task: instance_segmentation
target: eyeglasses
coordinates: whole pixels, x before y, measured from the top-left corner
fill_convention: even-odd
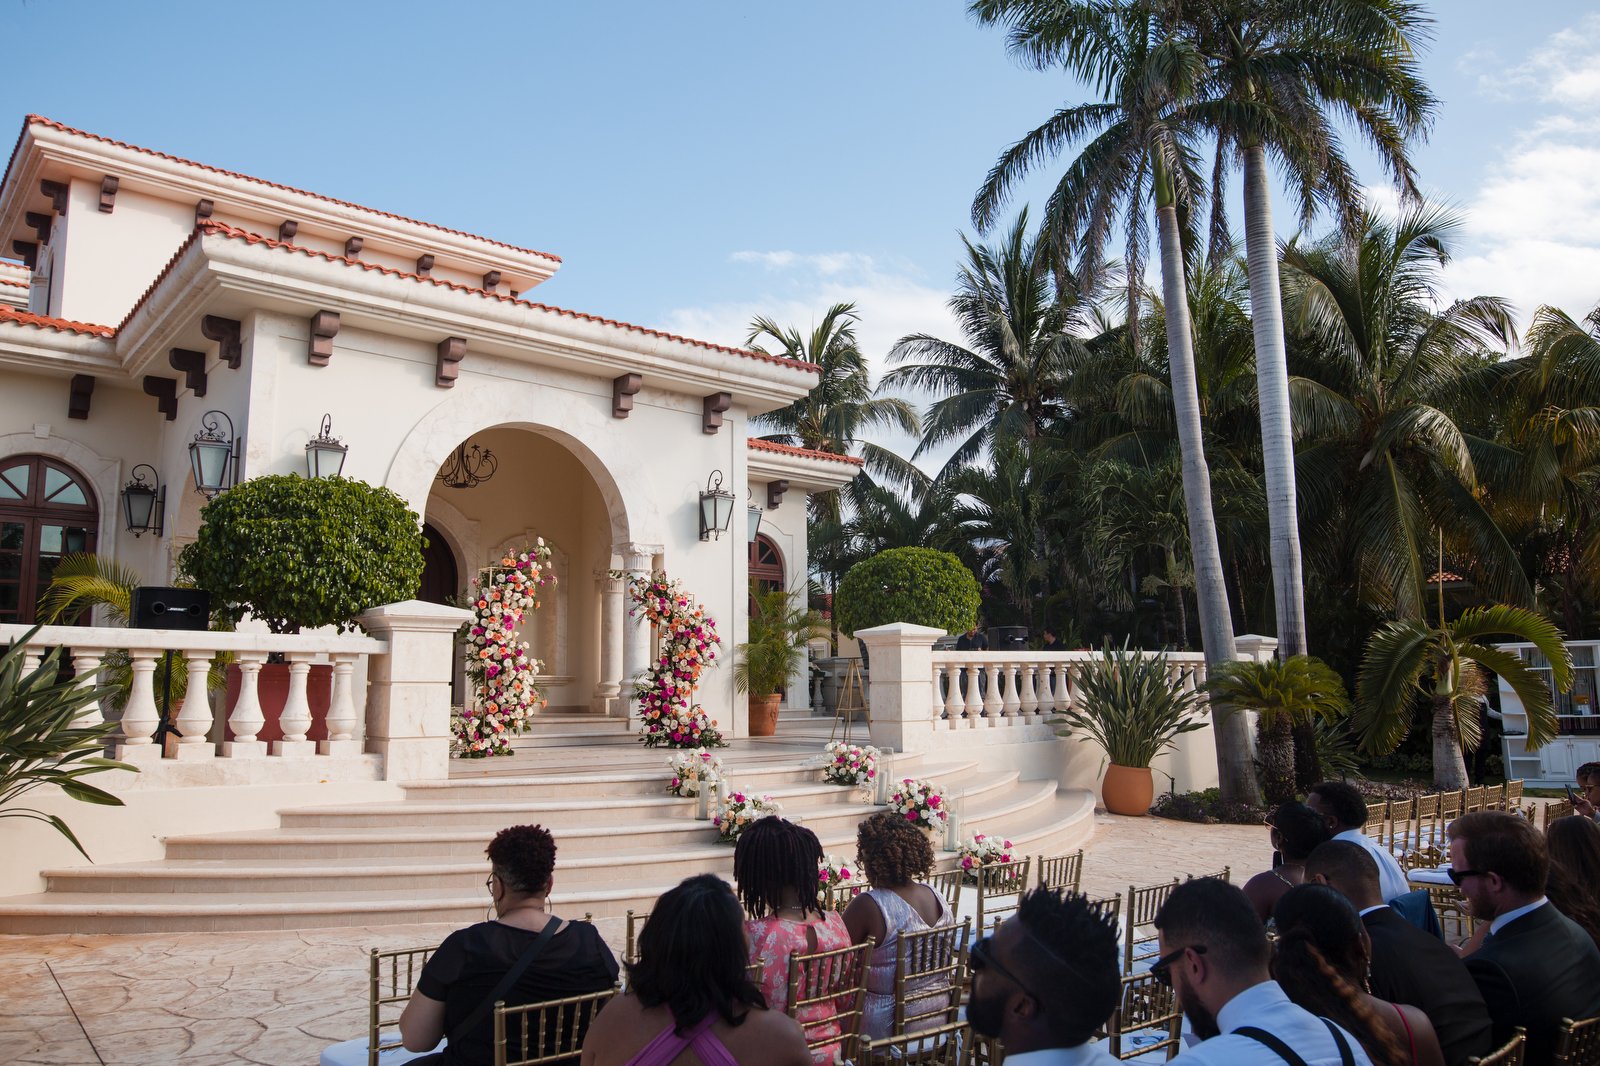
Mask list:
[[[1161,957],[1151,966],[1150,973],[1159,983],[1168,988],[1172,986],[1170,967],[1187,953],[1191,951],[1198,955],[1204,955],[1206,951],[1206,946],[1202,944],[1181,948],[1167,955]]]
[[[1460,870],[1452,868],[1446,871],[1452,882],[1459,887],[1466,878],[1474,876],[1486,876],[1490,871],[1483,870],[1469,869]]]
[[[1040,1003],[1045,1002],[1031,988],[996,958],[992,949],[993,935],[980,938],[972,946],[969,952],[969,965],[975,974],[987,969],[992,969],[1004,977],[1031,998]]]
[[[495,875],[491,873],[486,879],[484,887],[492,893],[492,887],[495,879]]]

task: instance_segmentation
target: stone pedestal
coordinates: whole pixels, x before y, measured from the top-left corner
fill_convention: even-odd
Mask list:
[[[366,750],[384,756],[384,780],[436,780],[448,777],[450,734],[450,682],[453,664],[453,634],[471,615],[467,610],[413,600],[372,608],[359,619],[370,635],[389,644],[388,654],[371,659],[367,721]]]
[[[859,630],[855,634],[867,647],[871,664],[869,688],[870,730],[872,744],[880,748],[891,747],[896,751],[924,751],[931,746],[934,714],[932,671],[932,649],[935,640],[946,633],[940,629],[907,623],[894,624]]]

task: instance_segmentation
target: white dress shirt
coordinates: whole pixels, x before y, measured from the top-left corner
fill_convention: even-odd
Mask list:
[[[1243,1027],[1256,1027],[1276,1036],[1304,1059],[1309,1066],[1339,1066],[1342,1060],[1332,1034],[1324,1021],[1290,1001],[1277,982],[1269,980],[1251,987],[1235,996],[1218,1012],[1217,1021],[1223,1035],[1206,1040],[1183,1051],[1175,1060],[1187,1066],[1285,1066],[1284,1061],[1277,1053],[1255,1039],[1234,1034],[1233,1030]],[[1344,1033],[1356,1066],[1372,1066],[1371,1061],[1358,1041]]]
[[[1497,934],[1503,926],[1547,904],[1549,900],[1545,897],[1541,897],[1532,903],[1508,911],[1496,917],[1490,924],[1489,935]]]
[[[1364,848],[1374,859],[1378,866],[1381,894],[1385,901],[1393,900],[1412,890],[1403,870],[1390,852],[1369,838],[1359,829],[1350,829],[1335,835],[1332,839],[1356,844]]]
[[[1007,1052],[1005,1058],[1006,1066],[1121,1066],[1120,1062],[1106,1050],[1103,1043],[1091,1040],[1083,1044],[1069,1048],[1042,1049],[1019,1054]]]

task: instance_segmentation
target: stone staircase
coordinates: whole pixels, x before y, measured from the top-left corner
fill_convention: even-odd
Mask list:
[[[567,916],[616,917],[629,909],[646,910],[660,893],[690,874],[711,871],[731,877],[732,849],[717,843],[710,823],[694,820],[694,801],[664,794],[666,751],[641,749],[622,721],[574,714],[542,717],[511,758],[454,763],[449,780],[410,783],[402,801],[283,809],[277,829],[170,836],[161,861],[76,867],[46,871],[47,892],[0,899],[0,933],[252,930],[446,922],[463,924],[482,919],[487,906],[485,844],[503,826],[537,821],[551,830],[559,847],[552,902]],[[1020,781],[1014,772],[985,772],[976,759],[897,755],[892,773],[934,779],[961,802],[964,830],[1004,834],[1025,854],[1051,854],[1077,848],[1093,833],[1093,799],[1085,790],[1059,790],[1053,781]],[[853,857],[856,825],[875,810],[864,793],[823,783],[815,766],[832,721],[784,716],[775,737],[741,740],[721,753],[730,781],[746,791],[771,793],[785,813],[816,830],[828,852]]]

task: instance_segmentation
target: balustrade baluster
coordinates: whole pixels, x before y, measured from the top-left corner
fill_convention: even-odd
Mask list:
[[[326,721],[328,739],[317,743],[318,754],[327,755],[360,754],[363,744],[352,737],[358,718],[353,674],[355,655],[333,655],[333,687]]]
[[[153,681],[157,658],[163,654],[158,649],[129,651],[132,678],[129,695],[123,710],[122,721],[125,738],[117,750],[117,758],[128,762],[145,763],[158,760],[163,756],[160,747],[154,744],[152,735],[161,721],[155,698]]]
[[[982,687],[982,667],[978,664],[971,661],[963,665],[966,682],[963,713],[964,723],[967,728],[974,728],[978,723],[983,706]]]
[[[1000,664],[992,662],[983,667],[987,677],[987,685],[982,697],[982,707],[984,714],[980,721],[981,725],[991,727],[996,725],[1003,703],[1002,696],[999,690],[1000,680],[999,674]]]
[[[176,723],[180,737],[175,757],[186,761],[211,759],[216,749],[208,741],[208,733],[214,721],[209,698],[208,686],[211,652],[190,650],[183,653],[187,668],[187,685]]]
[[[1036,681],[1039,665],[1035,663],[1024,663],[1020,668],[1024,674],[1021,701],[1021,711],[1026,716],[1025,721],[1039,719],[1040,703]]]
[[[240,652],[236,655],[239,678],[239,694],[227,724],[235,738],[223,744],[224,757],[241,758],[261,757],[267,755],[267,745],[256,739],[265,721],[259,698],[258,685],[261,668],[266,659],[266,654],[261,652]]]
[[[1010,725],[1019,714],[1021,706],[1020,689],[1021,666],[1015,663],[1006,663],[1001,666],[1002,687],[1003,685],[1002,697],[1001,720],[994,725]]]
[[[22,675],[27,675],[37,670],[47,650],[37,645],[28,645],[25,649],[22,656]]]
[[[942,667],[945,684],[942,707],[942,717],[945,723],[945,728],[955,728],[960,722],[963,710],[963,700],[960,688],[962,669],[958,663],[945,663]]]
[[[280,718],[283,740],[272,743],[273,755],[293,757],[309,755],[315,753],[315,745],[305,738],[312,722],[307,690],[310,662],[301,657],[292,657],[289,666],[289,690]]]

